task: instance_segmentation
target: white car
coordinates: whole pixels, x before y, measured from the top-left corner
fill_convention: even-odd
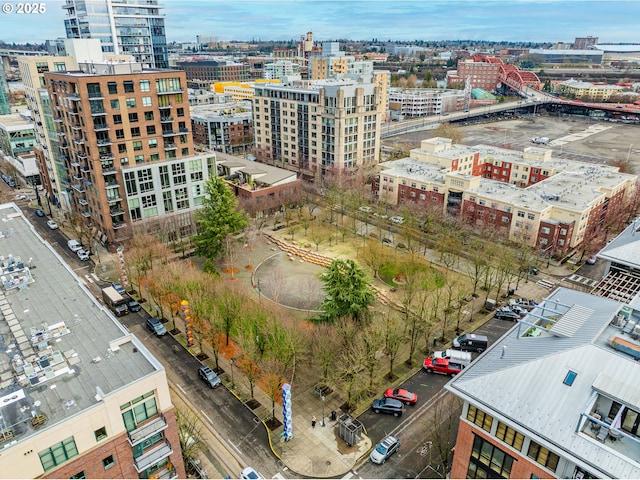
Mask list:
[[[404,217],[400,216],[394,216],[390,218],[390,221],[394,223],[399,225],[404,223]]]
[[[59,228],[56,222],[52,220],[48,220],[47,222],[47,226],[51,229],[54,230]]]
[[[76,255],[77,253],[78,258],[83,261],[89,260],[89,253],[83,249],[82,248],[78,250],[77,249]]]
[[[71,251],[75,253],[82,249],[82,245],[77,240],[73,239],[72,239],[68,241],[68,247]]]
[[[362,206],[357,209],[359,210],[366,213],[370,213],[372,211],[372,207],[366,206]]]

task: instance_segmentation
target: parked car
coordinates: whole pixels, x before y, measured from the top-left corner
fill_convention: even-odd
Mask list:
[[[137,312],[141,310],[142,307],[141,306],[137,301],[133,299],[129,299],[128,304],[127,303],[129,311],[133,312]]]
[[[373,463],[378,464],[383,464],[391,455],[397,451],[400,445],[400,440],[396,437],[390,435],[383,439],[375,448],[370,454],[370,459]]]
[[[513,321],[514,322],[518,321],[521,317],[519,314],[513,311],[506,307],[503,307],[507,309],[501,309],[495,312],[494,317],[494,318]]]
[[[370,213],[372,211],[372,207],[366,206],[360,206],[358,209],[358,210],[366,213]]]
[[[251,467],[247,467],[242,470],[241,475],[240,475],[242,480],[257,480],[264,479],[265,477],[261,475],[261,474]]]
[[[48,220],[47,222],[47,226],[52,230],[58,229],[59,228],[56,222],[52,220]]]
[[[208,385],[212,388],[218,387],[221,383],[221,381],[217,374],[208,366],[200,366],[198,370],[198,374],[201,379]]]
[[[462,371],[465,367],[465,365],[458,363],[452,362],[448,359],[440,358],[425,358],[423,364],[423,368],[429,373],[436,373],[446,375],[453,377]]]
[[[397,417],[401,416],[404,411],[404,407],[403,403],[397,400],[388,398],[384,398],[380,399],[374,399],[372,403],[372,408],[375,413],[384,413],[391,414]]]
[[[68,240],[67,244],[69,249],[74,253],[82,249],[82,245],[76,240],[73,239],[69,240]]]
[[[35,214],[39,217],[43,217],[45,216],[44,212],[40,209],[36,209],[35,212]]]
[[[83,249],[82,248],[78,250],[77,249],[76,255],[77,253],[78,258],[83,261],[86,261],[90,259],[89,253]]]
[[[404,217],[400,216],[392,216],[390,219],[390,221],[396,224],[400,224],[399,225],[404,223]]]
[[[120,295],[124,295],[126,292],[125,288],[120,284],[117,282],[112,282],[111,285]]]
[[[147,329],[154,333],[158,336],[164,336],[167,332],[165,327],[159,319],[155,317],[151,317],[147,319],[146,323]]]
[[[459,337],[455,338],[452,342],[452,348],[465,351],[475,351],[479,353],[483,352],[487,348],[488,344],[488,339],[485,335],[471,334],[464,334]]]
[[[415,405],[418,399],[418,395],[405,389],[396,388],[398,389],[389,388],[385,390],[383,397],[389,398],[401,401],[406,405]]]

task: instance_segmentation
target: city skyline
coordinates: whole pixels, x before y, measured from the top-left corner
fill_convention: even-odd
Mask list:
[[[313,31],[315,40],[326,41],[339,39],[393,41],[475,40],[521,42],[572,42],[575,37],[596,36],[604,43],[640,43],[636,26],[640,11],[640,2],[625,0],[611,1],[589,0],[543,0],[481,1],[477,0],[425,1],[308,0],[288,1],[260,0],[238,0],[232,3],[213,0],[165,0],[167,42],[194,42],[197,34],[216,36],[220,41],[279,40],[295,40],[308,31]],[[50,0],[42,3],[46,6],[46,13],[22,15],[15,12],[16,2],[4,2],[11,5],[15,11],[1,15],[2,32],[0,39],[10,43],[41,43],[46,40],[65,36],[63,0]]]

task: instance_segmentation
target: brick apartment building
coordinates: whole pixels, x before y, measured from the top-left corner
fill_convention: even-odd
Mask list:
[[[188,80],[195,80],[211,82],[220,81],[247,81],[251,79],[251,71],[250,66],[244,63],[239,63],[226,61],[206,60],[197,60],[193,61],[177,62],[177,69],[184,71]]]
[[[86,219],[97,239],[104,243],[118,242],[129,238],[136,226],[153,220],[167,222],[173,216],[180,216],[179,226],[162,228],[180,229],[168,235],[188,236],[194,232],[195,223],[185,220],[204,200],[204,185],[210,172],[215,173],[215,159],[212,154],[195,156],[184,72],[165,70],[144,70],[137,63],[85,63],[78,71],[50,72],[45,75],[54,120],[58,134],[60,158],[64,163],[72,211]]]
[[[480,88],[486,91],[491,92],[495,91],[499,83],[500,64],[496,63],[492,63],[480,61],[476,61],[472,59],[466,59],[458,62],[457,67],[457,75],[447,79],[451,83],[461,83],[463,86],[470,76],[471,88]]]
[[[639,315],[636,297],[630,305],[565,288],[559,287],[445,387],[463,400],[450,478],[638,478],[640,467],[637,460],[640,453],[640,405],[636,380],[640,374],[640,347],[635,330]]]
[[[589,250],[595,249],[597,243],[605,239],[596,239],[595,232],[605,233],[607,223],[620,216],[626,202],[633,198],[637,185],[637,176],[618,172],[617,167],[554,159],[550,149],[530,147],[521,152],[485,145],[468,146],[452,144],[450,139],[434,138],[421,142],[421,148],[411,150],[409,158],[379,164],[380,171],[372,185],[372,193],[382,202],[394,205],[412,205],[454,215],[479,228],[491,229],[514,241],[522,241],[542,251],[545,256],[561,257],[586,242]]]

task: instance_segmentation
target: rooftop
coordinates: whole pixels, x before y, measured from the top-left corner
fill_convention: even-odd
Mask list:
[[[2,126],[4,130],[11,131],[21,130],[26,129],[33,129],[33,124],[32,120],[25,118],[22,114],[18,113],[11,113],[13,114],[0,115],[0,126]]]
[[[5,448],[19,442],[37,429],[47,428],[96,405],[105,396],[163,368],[139,341],[126,330],[88,291],[83,282],[46,241],[39,235],[14,204],[2,204],[0,208],[0,364],[0,440]],[[46,416],[46,426],[32,420],[40,415]]]
[[[638,313],[618,302],[565,288],[558,288],[466,369],[448,384],[447,388],[500,420],[507,422],[522,433],[601,478],[640,478],[640,435],[628,423],[623,411],[640,412],[640,390],[635,379],[640,378],[640,365],[636,359],[640,353],[640,344],[633,330],[640,318]],[[611,346],[616,340],[629,346],[626,353]],[[572,472],[559,470],[558,475],[565,478]],[[601,438],[597,433],[602,427],[605,434]],[[567,382],[569,372],[576,377]],[[608,434],[619,438],[616,442]]]
[[[237,179],[239,182],[238,186],[250,190],[254,190],[260,187],[269,187],[297,181],[297,174],[288,170],[256,162],[242,157],[238,157],[218,152],[216,154],[216,163],[225,176],[225,180],[230,181]],[[251,181],[255,183],[255,187],[250,185]]]

